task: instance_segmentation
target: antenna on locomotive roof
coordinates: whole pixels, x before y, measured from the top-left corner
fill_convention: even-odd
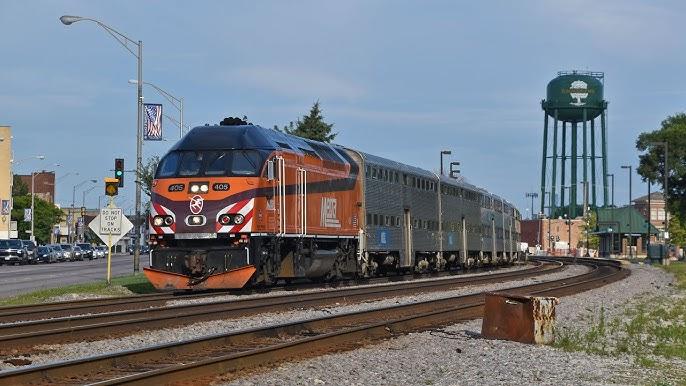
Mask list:
[[[243,119],[236,117],[232,117],[224,118],[220,123],[221,126],[235,126],[248,125],[247,118],[248,117],[244,116]]]

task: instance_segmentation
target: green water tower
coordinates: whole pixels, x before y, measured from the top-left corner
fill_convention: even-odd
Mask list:
[[[555,209],[568,206],[569,216],[575,219],[579,213],[577,209],[577,193],[582,186],[588,187],[586,191],[590,196],[583,199],[589,206],[597,207],[596,183],[597,159],[601,161],[603,187],[603,206],[608,206],[606,122],[607,101],[603,98],[604,74],[600,72],[574,71],[560,71],[558,76],[548,83],[546,99],[541,102],[544,113],[543,154],[541,180],[541,197],[545,198],[548,193],[549,216],[562,216]],[[552,144],[548,142],[549,117],[553,120]],[[581,186],[578,181],[577,170],[580,162],[583,169],[583,178]],[[600,116],[600,139],[596,142],[596,120]],[[577,142],[579,127],[581,125],[582,145],[580,150]],[[559,205],[557,197],[557,182],[558,169],[560,173],[559,187],[560,191]],[[541,214],[545,211],[545,199],[541,199]],[[569,202],[565,201],[565,189],[569,189]],[[551,178],[549,187],[546,182],[549,170]],[[568,181],[566,174],[567,165],[571,172]],[[558,135],[559,122],[561,122],[561,131]],[[595,146],[600,142],[600,150]],[[589,163],[590,165],[590,184],[589,181]],[[553,150],[549,155],[549,148]],[[601,155],[597,156],[598,149]],[[558,153],[558,141],[560,144]]]

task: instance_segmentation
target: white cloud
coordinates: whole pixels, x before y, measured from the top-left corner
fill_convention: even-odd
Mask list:
[[[237,69],[222,77],[226,82],[232,85],[239,83],[246,86],[264,90],[280,95],[292,97],[301,97],[333,99],[354,99],[362,97],[365,93],[363,87],[351,81],[343,79],[327,73],[311,69],[259,66]]]

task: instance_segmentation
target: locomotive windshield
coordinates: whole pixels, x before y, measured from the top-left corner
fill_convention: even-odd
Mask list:
[[[189,177],[204,176],[257,176],[260,170],[263,162],[263,156],[256,150],[209,150],[207,151],[177,151],[167,154],[161,161],[158,167],[155,178]]]

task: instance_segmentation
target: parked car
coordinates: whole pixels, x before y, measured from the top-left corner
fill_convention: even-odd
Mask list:
[[[0,239],[0,264],[26,264],[28,261],[28,252],[25,248],[21,240],[15,239]]]
[[[107,255],[107,246],[101,245],[100,246],[96,246],[94,249],[94,256],[97,256],[94,258],[105,258]]]
[[[146,242],[145,244],[141,244],[140,248],[140,252],[141,254],[145,254],[149,253],[150,250],[148,245]],[[128,250],[130,255],[133,255],[134,253],[134,247],[133,245],[129,245]]]
[[[83,252],[83,258],[87,258],[91,260],[98,257],[94,254],[94,250],[90,243],[77,243],[76,245],[80,247]]]
[[[61,262],[66,260],[65,255],[64,257],[64,252],[60,244],[52,244],[48,246],[53,250],[53,251],[55,255],[58,262]]]
[[[77,245],[73,245],[72,248],[72,254],[73,260],[76,260],[83,261],[85,256],[85,252],[81,249],[81,247]]]
[[[29,240],[21,240],[23,245],[28,252],[28,257],[29,263],[35,263],[36,261],[36,245],[33,241]]]
[[[48,246],[40,246],[36,248],[36,263],[53,263],[58,261],[57,256],[55,251],[52,247]]]
[[[54,258],[55,262],[59,262],[64,261],[63,254],[61,247],[57,244],[51,244],[53,245],[48,245]]]
[[[67,261],[74,261],[73,252],[73,247],[69,244],[60,244],[60,246],[63,252],[63,258]]]

